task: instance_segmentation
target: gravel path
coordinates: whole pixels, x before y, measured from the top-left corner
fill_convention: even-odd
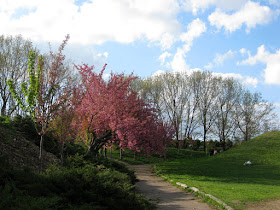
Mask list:
[[[183,209],[185,210],[192,209],[206,210],[211,209],[208,204],[204,203],[200,200],[190,193],[185,192],[179,189],[167,182],[156,176],[152,171],[152,165],[144,164],[146,165],[127,165],[130,169],[135,171],[135,174],[139,182],[136,183],[136,188],[138,192],[142,194],[148,199],[155,204],[160,209]]]

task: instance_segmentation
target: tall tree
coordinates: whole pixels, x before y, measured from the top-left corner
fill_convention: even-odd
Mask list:
[[[183,115],[184,121],[183,121],[185,133],[184,134],[184,148],[186,145],[186,140],[192,140],[194,137],[196,129],[199,127],[199,106],[198,108],[199,102],[199,94],[197,94],[197,87],[196,74],[195,72],[186,78],[185,77],[185,82],[187,82],[186,88],[184,91],[186,95],[186,100],[187,100],[184,112],[184,117]]]
[[[243,140],[247,141],[249,140],[256,135],[261,133],[262,129],[263,122],[265,122],[266,117],[267,117],[272,114],[273,108],[274,108],[272,104],[265,101],[262,97],[260,93],[255,93],[253,94],[247,90],[244,90],[242,94],[238,104],[236,107],[235,115],[239,131],[243,137]]]
[[[237,104],[238,104],[242,90],[242,88],[241,84],[237,81],[233,79],[229,78],[223,79],[224,78],[220,78],[218,79],[217,80],[218,84],[217,95],[217,99],[215,104],[213,108],[214,108],[214,113],[215,119],[212,130],[213,134],[217,136],[218,137],[223,148],[224,151],[225,149],[225,144],[226,140],[230,138],[234,133],[237,127],[237,126],[234,115],[234,109]]]
[[[208,132],[210,129],[214,121],[214,118],[213,107],[215,103],[217,94],[217,78],[212,75],[212,73],[208,72],[195,72],[194,74],[195,84],[195,92],[197,98],[198,96],[199,100],[198,106],[199,112],[199,120],[202,127],[203,133],[202,133],[204,145],[204,151],[206,151],[206,141]]]
[[[7,84],[7,80],[10,79],[14,81],[15,87],[17,90],[21,90],[18,84],[28,79],[28,66],[29,52],[34,51],[37,53],[33,46],[31,41],[23,39],[20,35],[14,37],[12,36],[7,36],[1,35],[0,38],[0,92],[1,102],[0,100],[1,108],[1,115],[3,116],[7,115],[11,115],[16,108],[11,96],[11,92],[10,92]],[[19,94],[20,98],[22,96]]]
[[[162,120],[172,125],[175,132],[175,137],[177,141],[177,146],[179,146],[179,140],[183,139],[183,120],[184,120],[183,116],[187,101],[188,101],[188,93],[190,92],[186,91],[187,85],[187,75],[182,73],[174,72],[168,72],[143,80],[143,85],[141,91],[142,96],[153,104],[153,107],[157,109],[160,114]]]

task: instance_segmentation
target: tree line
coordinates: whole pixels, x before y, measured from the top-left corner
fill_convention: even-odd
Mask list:
[[[189,139],[203,138],[205,150],[207,140],[214,137],[219,139],[224,149],[226,140],[241,139],[247,141],[257,134],[271,130],[276,129],[275,118],[272,104],[265,101],[259,93],[252,93],[243,87],[236,79],[219,77],[210,72],[196,71],[190,74],[169,72],[144,79],[138,78],[132,75],[116,74],[112,73],[109,79],[105,80],[103,76],[106,66],[98,73],[93,66],[84,65],[74,65],[62,54],[69,38],[68,34],[55,54],[50,47],[50,53],[42,54],[35,48],[30,40],[23,39],[20,35],[14,37],[1,35],[0,40],[0,104],[2,116],[28,115],[32,117],[38,134],[41,136],[40,149],[42,155],[44,136],[51,131],[56,137],[61,149],[61,157],[63,161],[63,152],[68,142],[83,143],[88,148],[89,154],[97,155],[100,150],[118,146],[121,150],[130,149],[136,152],[142,151],[147,154],[162,153],[172,138],[178,141],[183,139],[185,147]]]
[[[132,87],[132,83],[137,77],[130,75],[112,73],[109,79],[105,80],[103,76],[106,64],[101,71],[95,70],[93,66],[72,64],[67,61],[63,52],[70,37],[68,34],[55,54],[52,50],[47,54],[42,54],[34,48],[31,41],[25,40],[20,36],[1,36],[0,56],[1,92],[1,115],[10,117],[18,115],[31,116],[38,134],[41,138],[40,143],[40,171],[42,167],[42,160],[44,136],[51,132],[56,138],[61,148],[61,162],[63,162],[63,154],[68,142],[82,144],[88,148],[88,156],[96,156],[103,149],[117,147],[121,150],[129,149],[138,152],[143,152],[147,155],[164,152],[173,135],[173,127],[160,119],[158,111],[142,99]]]
[[[226,78],[210,72],[204,71],[195,71],[191,73],[183,72],[165,72],[149,78],[141,79],[134,83],[134,87],[145,101],[149,102],[160,114],[161,119],[165,122],[170,122],[175,132],[175,140],[183,140],[183,147],[187,147],[186,143],[192,140],[199,139],[203,140],[204,152],[206,149],[206,140],[218,139],[225,151],[225,144],[227,140],[236,141],[247,141],[259,134],[278,129],[278,121],[272,104],[263,99],[260,93],[252,93],[247,89],[237,80],[233,78]]]

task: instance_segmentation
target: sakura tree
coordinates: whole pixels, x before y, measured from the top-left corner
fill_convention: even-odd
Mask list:
[[[100,73],[93,72],[93,66],[84,65],[76,66],[81,76],[82,81],[77,90],[75,109],[75,116],[72,125],[76,128],[78,136],[88,145],[90,154],[97,155],[99,150],[103,147],[106,147],[110,144],[116,144],[124,150],[129,149],[138,152],[143,151],[148,155],[154,153],[163,153],[165,147],[171,139],[173,132],[171,128],[165,125],[160,121],[156,111],[141,99],[137,95],[131,88],[131,82],[137,78],[131,75],[127,77],[123,74],[113,74],[112,72],[108,81],[103,80],[103,76],[106,66],[106,64]]]

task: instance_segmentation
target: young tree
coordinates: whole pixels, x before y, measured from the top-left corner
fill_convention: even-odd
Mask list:
[[[73,120],[74,114],[74,110],[75,106],[73,105],[74,101],[73,102],[74,97],[75,83],[73,79],[69,77],[65,84],[61,87],[62,90],[60,91],[61,95],[57,98],[59,98],[59,102],[57,104],[57,108],[56,115],[51,121],[49,124],[49,129],[54,137],[56,137],[58,141],[58,143],[60,147],[60,155],[61,165],[63,165],[64,159],[64,152],[66,148],[67,144],[75,139],[75,130],[74,132],[71,125]]]
[[[99,150],[103,147],[112,143],[117,144],[122,150],[129,149],[138,152],[142,150],[147,154],[163,152],[172,134],[164,124],[159,119],[156,111],[143,101],[130,87],[131,82],[136,78],[132,76],[126,77],[122,74],[117,75],[112,73],[110,78],[107,82],[103,79],[103,75],[106,65],[100,73],[93,72],[93,68],[86,65],[76,66],[80,73],[82,78],[82,82],[78,90],[80,91],[75,100],[81,102],[76,105],[75,115],[73,125],[77,131],[82,140],[86,142],[89,147],[89,154],[97,155]]]
[[[62,68],[65,57],[62,53],[63,49],[64,49],[69,38],[68,34],[66,38],[60,46],[57,54],[50,53],[53,61],[50,68],[45,68],[44,61],[44,57],[41,55],[37,57],[36,53],[34,51],[30,51],[29,56],[29,81],[21,83],[21,88],[25,98],[23,100],[20,96],[15,87],[15,81],[10,79],[7,83],[13,96],[17,101],[17,102],[22,108],[24,110],[31,115],[33,119],[38,133],[41,137],[40,144],[39,167],[39,171],[42,172],[42,164],[43,144],[44,136],[48,128],[48,125],[57,113],[57,109],[59,106],[59,99],[61,83],[60,77],[61,75],[60,69]],[[36,57],[38,60],[36,63]]]

